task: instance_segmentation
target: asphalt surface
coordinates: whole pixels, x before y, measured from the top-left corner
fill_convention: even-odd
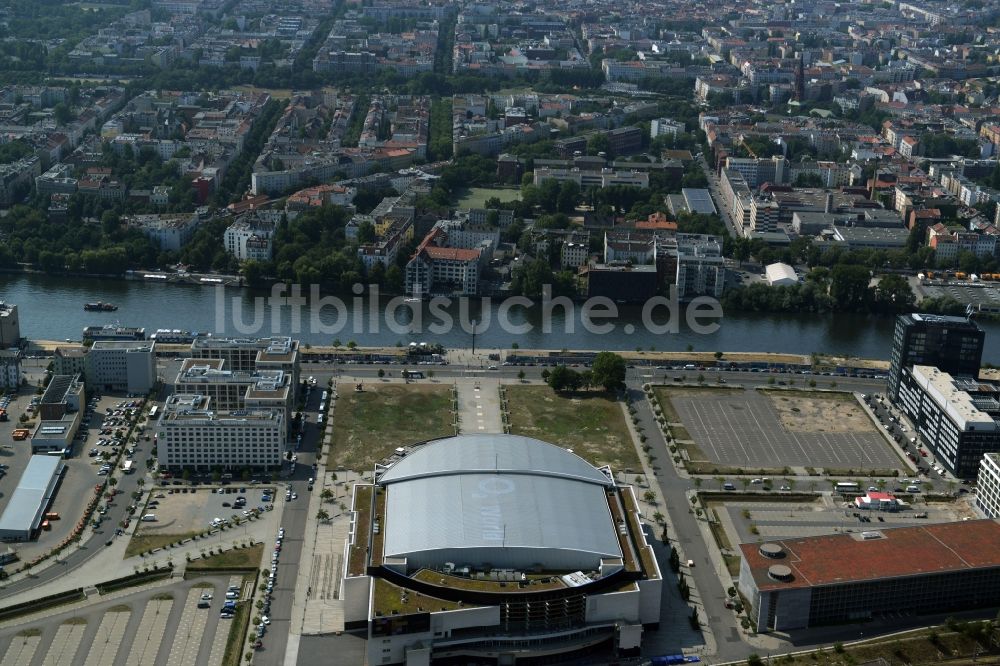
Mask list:
[[[302,561],[302,551],[309,504],[308,479],[316,474],[311,467],[315,457],[316,448],[322,434],[321,427],[315,423],[322,392],[326,387],[326,377],[321,380],[317,375],[317,388],[311,392],[306,407],[309,418],[300,448],[297,452],[298,460],[285,482],[290,483],[298,498],[284,503],[281,524],[286,530],[279,557],[270,610],[271,625],[262,640],[263,646],[254,656],[254,664],[265,666],[280,666],[284,664],[289,632],[296,580]],[[273,540],[265,543],[272,549],[274,544]],[[303,377],[312,374],[303,372]]]
[[[147,459],[151,457],[152,443],[143,441],[140,437],[134,459],[138,469],[137,473],[127,475],[116,469],[115,477],[118,481],[115,490],[119,492],[109,504],[109,512],[105,515],[101,526],[94,531],[89,539],[82,543],[79,549],[59,559],[56,565],[49,566],[30,577],[22,579],[5,586],[0,592],[0,598],[38,587],[70,572],[101,553],[107,540],[114,538],[128,538],[128,536],[118,537],[114,536],[116,527],[128,517],[127,508],[132,501],[131,494],[139,488],[139,480],[145,478]],[[86,451],[90,446],[91,437],[85,444],[74,444],[74,456],[86,456]],[[103,477],[95,477],[94,483]],[[150,488],[148,480],[145,487]],[[107,500],[102,500],[102,504],[107,503]]]

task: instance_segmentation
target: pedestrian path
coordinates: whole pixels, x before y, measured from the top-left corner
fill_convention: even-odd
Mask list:
[[[41,639],[40,636],[15,636],[3,658],[2,662],[4,665],[17,666],[30,666]]]
[[[189,590],[179,624],[172,638],[172,642],[167,662],[168,666],[186,666],[196,664],[206,623],[203,614],[198,611],[197,605],[200,600],[201,594],[205,592],[207,588],[194,587]]]
[[[78,649],[87,625],[86,621],[78,622],[69,621],[60,625],[55,636],[50,644],[42,666],[61,666],[72,661]]]
[[[473,434],[502,433],[503,429],[500,406],[499,387],[499,380],[475,378],[477,379],[460,379],[456,380],[459,408],[459,429],[462,434]]]
[[[131,617],[131,612],[125,611],[121,612],[106,612],[91,645],[85,666],[103,666],[114,663],[125,634],[125,630]]]
[[[148,602],[126,662],[127,666],[144,666],[154,663],[162,641],[169,615],[173,605],[173,599],[154,599]]]

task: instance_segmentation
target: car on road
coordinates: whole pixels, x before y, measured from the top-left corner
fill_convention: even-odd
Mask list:
[[[212,600],[213,598],[213,594],[211,593],[203,593],[201,596],[201,600],[206,601]]]

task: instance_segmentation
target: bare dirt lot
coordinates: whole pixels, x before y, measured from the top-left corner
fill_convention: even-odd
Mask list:
[[[793,391],[765,391],[775,409],[782,424],[788,431],[808,433],[846,433],[875,432],[875,426],[851,395],[835,394],[808,393]]]

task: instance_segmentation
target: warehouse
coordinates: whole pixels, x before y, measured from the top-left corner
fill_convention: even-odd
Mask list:
[[[1000,521],[980,520],[847,533],[763,543],[743,543],[739,590],[752,607],[750,613],[760,632],[774,630],[781,631],[872,619],[889,613],[928,614],[995,606],[1000,598]]]
[[[61,458],[55,456],[33,455],[30,460],[0,519],[0,541],[25,541],[31,539],[41,525],[44,513],[54,498],[59,481],[64,469],[64,464]]]
[[[566,449],[526,437],[510,435],[461,435],[423,444],[387,466],[376,467],[374,484],[354,486],[352,531],[345,548],[343,583],[347,628],[369,628],[369,662],[425,664],[459,655],[468,662],[512,663],[545,655],[581,655],[614,648],[620,656],[638,654],[644,627],[659,623],[662,577],[639,520],[637,504],[631,486],[618,486],[609,468],[598,469]]]

